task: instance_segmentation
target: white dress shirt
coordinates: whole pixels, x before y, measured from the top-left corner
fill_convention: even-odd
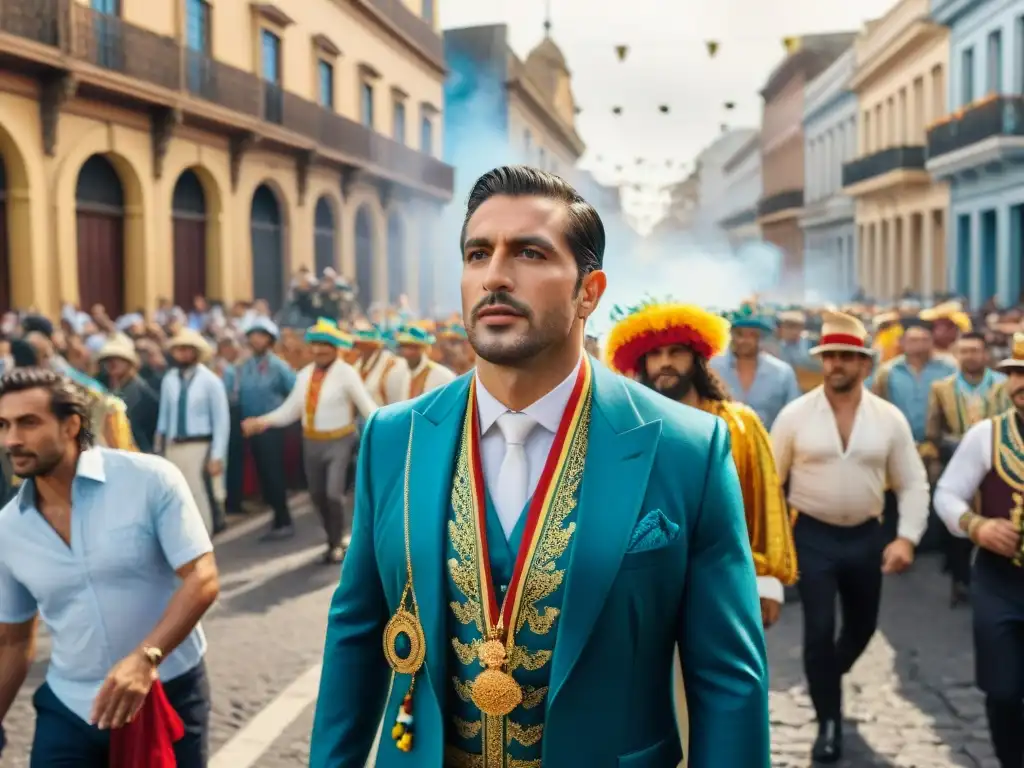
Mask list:
[[[824,523],[844,527],[853,527],[880,516],[884,506],[884,493],[887,474],[897,495],[899,515],[898,536],[917,544],[926,529],[929,507],[929,488],[926,471],[918,452],[907,419],[894,405],[864,389],[847,445],[844,451],[834,413],[821,386],[788,404],[780,413],[770,431],[780,482],[789,484],[788,500],[791,507]]]
[[[569,400],[582,362],[582,358],[571,374],[552,390],[522,411],[536,421],[538,425],[527,438],[524,446],[529,470],[528,498],[535,492]],[[487,487],[493,502],[500,503],[497,494],[497,480],[505,456],[506,446],[504,436],[496,423],[500,416],[510,410],[485,389],[477,372],[476,377],[477,405],[481,438],[480,445],[482,469]]]
[[[953,535],[965,539],[968,534],[960,528],[959,519],[965,513],[971,511],[972,503],[982,481],[992,468],[993,424],[992,419],[987,419],[972,426],[961,440],[938,482],[934,496],[935,512]]]
[[[352,366],[339,359],[331,364],[324,375],[312,423],[306,410],[308,392],[316,366],[312,362],[297,374],[295,383],[288,397],[278,408],[262,417],[265,422],[274,427],[284,427],[301,419],[306,434],[325,434],[353,427],[357,411],[366,419],[378,408],[366,391],[360,378]]]

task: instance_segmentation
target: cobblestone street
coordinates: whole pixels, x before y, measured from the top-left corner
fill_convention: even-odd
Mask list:
[[[284,715],[272,713],[285,690],[317,664],[321,654],[324,620],[338,570],[318,564],[322,537],[315,519],[300,503],[297,536],[292,542],[265,544],[257,541],[262,530],[254,520],[243,534],[217,546],[223,574],[221,602],[205,623],[210,645],[208,664],[214,695],[211,768],[296,768],[307,764],[313,703],[301,699]],[[946,605],[947,584],[934,559],[921,559],[911,574],[886,580],[880,631],[846,683],[846,768],[889,766],[900,768],[998,768],[991,758],[980,695],[974,689],[968,610],[950,610]],[[780,768],[805,768],[810,765],[809,750],[816,732],[810,704],[803,686],[800,656],[800,607],[788,606],[779,624],[769,634],[772,675],[773,766]],[[5,724],[10,741],[1,768],[27,768],[32,725],[31,693],[40,683],[49,647],[44,637],[38,663]],[[269,744],[260,745],[244,765],[228,764],[223,747],[259,714],[258,731],[269,721]]]

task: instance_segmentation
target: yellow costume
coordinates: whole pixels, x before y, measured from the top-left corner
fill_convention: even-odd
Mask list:
[[[757,575],[776,578],[784,585],[792,585],[797,579],[797,564],[790,517],[776,469],[768,433],[753,410],[737,402],[703,400],[699,407],[724,419],[730,428],[733,454],[742,487],[750,539]],[[726,348],[729,338],[729,324],[725,319],[692,305],[650,303],[626,310],[616,308],[616,324],[609,333],[606,343],[606,361],[611,369],[634,378],[640,373],[641,359],[649,352],[659,347],[683,345],[705,360],[718,355]]]
[[[700,405],[701,409],[720,417],[727,423],[730,431],[733,457],[737,468],[743,495],[747,523],[757,576],[773,576],[785,585],[793,585],[797,577],[797,566],[791,522],[785,497],[776,469],[769,435],[756,413],[746,405],[738,402],[703,400]]]

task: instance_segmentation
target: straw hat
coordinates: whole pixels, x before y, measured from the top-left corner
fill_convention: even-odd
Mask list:
[[[1024,373],[1024,332],[1018,332],[1013,335],[1011,350],[1011,356],[998,364],[997,369],[1005,372]]]
[[[213,357],[213,351],[209,344],[203,336],[194,330],[187,328],[183,328],[173,337],[168,341],[167,346],[168,350],[172,350],[177,347],[190,347],[196,350],[200,362],[204,363]]]
[[[121,333],[106,341],[100,349],[97,355],[97,359],[101,362],[105,360],[113,358],[125,360],[137,367],[141,364],[133,342],[126,336]]]
[[[837,312],[824,312],[820,344],[810,350],[810,354],[817,355],[827,352],[855,352],[869,357],[873,356],[872,351],[868,343],[868,333],[862,322],[854,316]]]

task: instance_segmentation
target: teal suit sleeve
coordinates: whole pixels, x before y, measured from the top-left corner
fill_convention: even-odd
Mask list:
[[[311,742],[310,768],[364,768],[384,707],[390,671],[381,649],[382,636],[388,617],[387,605],[375,555],[373,491],[370,466],[375,418],[372,414],[364,428],[358,458],[352,539],[342,567],[340,582],[333,596],[328,618],[322,674]]]
[[[711,441],[710,459],[701,506],[691,532],[684,600],[677,633],[690,718],[689,768],[770,768],[770,748],[767,659],[754,570],[745,519],[741,490],[731,452],[728,428],[719,420]]]

